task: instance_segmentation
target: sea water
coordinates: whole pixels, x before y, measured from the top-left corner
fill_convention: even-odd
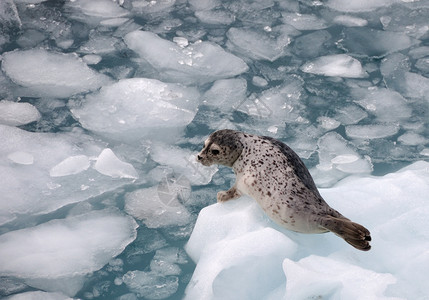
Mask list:
[[[179,0],[0,0],[0,299],[192,299],[273,299],[429,299],[427,280],[429,257],[429,2],[390,0],[371,1]],[[370,229],[373,240],[370,252],[358,252],[333,234],[307,235],[289,232],[272,223],[253,200],[246,197],[216,205],[216,192],[227,189],[235,182],[232,171],[224,167],[198,165],[194,159],[210,132],[226,128],[272,136],[290,145],[305,162],[327,202],[348,217]]]

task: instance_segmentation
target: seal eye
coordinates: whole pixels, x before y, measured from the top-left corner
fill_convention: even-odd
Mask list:
[[[212,149],[211,152],[213,155],[218,155],[219,154],[219,150],[215,149]]]

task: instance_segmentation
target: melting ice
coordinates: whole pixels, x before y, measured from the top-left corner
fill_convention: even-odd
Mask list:
[[[238,299],[426,299],[429,292],[427,284],[428,256],[429,132],[429,4],[425,1],[374,0],[370,1],[262,1],[174,0],[156,1],[134,0],[1,0],[0,13],[0,299],[187,299],[191,300]],[[305,235],[284,230],[270,221],[254,201],[246,197],[220,205],[216,203],[216,192],[230,188],[235,176],[226,167],[203,167],[194,160],[208,134],[223,127],[276,137],[290,145],[304,160],[327,202],[350,218],[368,227],[373,237],[372,248],[367,254],[359,252],[331,234]]]

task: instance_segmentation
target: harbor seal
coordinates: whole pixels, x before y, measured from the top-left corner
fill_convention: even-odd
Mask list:
[[[265,212],[273,221],[290,230],[302,233],[322,233],[330,231],[342,238],[348,243],[359,250],[367,251],[371,248],[370,244],[371,238],[369,230],[359,224],[352,222],[327,204],[320,194],[307,168],[297,154],[285,144],[271,137],[254,135],[227,129],[213,132],[205,142],[202,150],[197,156],[197,160],[205,166],[216,164],[232,167],[236,175],[236,183],[227,191],[220,191],[217,195],[218,202],[223,202],[238,198],[242,195],[247,195],[255,199]]]

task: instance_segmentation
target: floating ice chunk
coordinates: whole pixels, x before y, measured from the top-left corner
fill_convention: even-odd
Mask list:
[[[95,65],[99,63],[102,59],[102,57],[98,55],[88,54],[89,55],[85,55],[82,59],[89,65]]]
[[[346,12],[358,12],[371,11],[376,9],[379,7],[389,6],[390,5],[397,2],[400,2],[400,0],[354,0],[345,2],[341,0],[330,0],[325,4],[329,7],[336,10]]]
[[[296,29],[301,30],[318,30],[323,29],[328,27],[328,24],[323,19],[319,18],[316,16],[311,14],[289,13],[282,13],[284,23],[294,26]]]
[[[65,54],[43,50],[23,50],[19,51],[8,52],[3,54],[2,68],[6,75],[10,77],[14,82],[28,89],[29,91],[18,91],[19,94],[23,93],[24,95],[30,91],[33,97],[35,95],[65,98],[77,93],[85,92],[97,89],[101,86],[109,83],[110,79],[106,76],[98,73],[90,68],[76,56],[71,54]]]
[[[58,164],[53,167],[49,172],[51,177],[58,177],[77,174],[88,169],[90,166],[90,162],[89,158],[85,155],[81,155],[77,156],[72,156],[67,158]]]
[[[133,1],[132,2],[132,11],[149,17],[158,16],[164,13],[168,13],[174,5],[176,1],[177,0],[161,0],[155,1],[139,0],[135,0]]]
[[[115,139],[129,141],[137,141],[146,137],[170,140],[183,131],[184,127],[190,123],[195,116],[198,104],[198,92],[193,88],[189,88],[174,84],[165,83],[154,79],[138,78],[123,79],[112,85],[103,87],[100,91],[86,96],[80,107],[72,107],[71,111],[85,128]]]
[[[240,78],[234,78],[232,79],[225,79],[217,80],[208,91],[204,94],[202,99],[206,104],[220,108],[224,110],[231,110],[233,106],[237,103],[239,103],[245,99],[247,90],[247,80]]]
[[[347,15],[339,15],[334,18],[333,22],[344,26],[351,27],[362,27],[367,25],[368,23],[368,21],[364,19]]]
[[[429,148],[427,148],[423,149],[420,153],[420,154],[425,156],[429,156]]]
[[[373,124],[369,125],[352,125],[346,126],[346,132],[347,136],[351,138],[364,139],[373,139],[384,138],[392,136],[398,133],[400,128],[398,125],[392,124]]]
[[[155,300],[164,299],[169,297],[173,295],[177,290],[179,285],[179,281],[177,276],[164,276],[156,274],[156,273],[140,271],[136,270],[127,272],[123,277],[123,281],[131,291],[138,295],[138,297],[143,297],[144,299]]]
[[[382,57],[394,52],[406,49],[419,43],[419,41],[410,37],[407,35],[402,33],[377,30],[364,27],[355,27],[351,28],[345,28],[343,32],[344,36],[340,44],[344,48],[351,53],[373,57]]]
[[[395,122],[409,120],[412,114],[412,109],[407,104],[407,100],[398,93],[384,88],[382,88],[375,90],[358,89],[352,90],[352,95],[357,99],[356,102],[368,112],[375,115],[379,122]]]
[[[67,10],[69,13],[69,17],[82,22],[90,24],[97,24],[101,21],[105,19],[119,18],[128,16],[129,12],[125,9],[118,5],[118,3],[113,1],[107,0],[74,0],[66,3]]]
[[[125,211],[137,219],[142,220],[145,225],[150,228],[158,228],[172,226],[179,226],[188,224],[191,220],[192,216],[179,200],[186,201],[186,197],[189,197],[190,187],[184,183],[180,183],[180,177],[176,183],[165,186],[160,185],[135,191],[127,194],[125,204]]]
[[[340,107],[336,109],[336,113],[334,117],[334,119],[342,123],[340,124],[346,125],[355,124],[364,119],[369,115],[363,110],[357,106],[352,104],[350,105],[346,105],[342,107]]]
[[[398,137],[398,141],[403,144],[408,145],[414,146],[423,145],[427,144],[429,141],[428,139],[421,135],[413,132],[408,132]]]
[[[29,103],[22,103],[4,100],[0,101],[0,124],[3,124],[13,126],[18,126],[27,124],[39,120],[41,116],[39,112],[36,107],[35,107]]]
[[[197,162],[196,156],[196,152],[192,152],[184,149],[163,144],[154,144],[151,148],[151,158],[160,164],[171,167],[175,173],[185,176],[193,185],[204,185],[209,183],[214,175],[218,170],[217,166],[206,167]]]
[[[424,73],[429,73],[429,57],[425,57],[417,60],[415,66],[417,68]],[[427,53],[429,53],[429,48],[428,51]]]
[[[324,30],[319,30],[306,34],[300,36],[295,39],[293,47],[293,51],[296,55],[300,57],[311,58],[319,56],[327,52],[327,47],[330,43],[332,36],[328,31]]]
[[[201,22],[209,24],[219,24],[228,25],[234,22],[235,20],[235,16],[230,12],[226,10],[218,9],[216,10],[207,10],[197,11],[196,10],[195,15]]]
[[[67,133],[37,133],[25,131],[14,127],[0,125],[0,132],[3,142],[0,147],[0,175],[2,182],[0,189],[4,201],[0,201],[0,225],[17,218],[16,224],[20,224],[21,215],[25,220],[27,216],[48,213],[71,203],[76,203],[112,190],[129,183],[129,179],[120,179],[114,180],[90,168],[75,175],[52,177],[49,174],[52,168],[68,158],[83,155],[89,157],[96,157],[104,147],[90,137],[78,131]],[[55,170],[59,172],[70,172],[75,168],[69,164]],[[31,193],[28,192],[28,185],[31,185]]]
[[[333,169],[339,170],[346,173],[368,173],[372,171],[372,166],[370,161],[361,157],[347,142],[347,141],[337,133],[329,132],[323,136],[318,140],[319,164],[317,167],[320,171],[329,171]]]
[[[320,123],[321,127],[328,130],[332,130],[340,126],[341,124],[340,122],[332,118],[321,116],[323,117],[318,117],[317,121]]]
[[[234,28],[234,27],[227,31],[228,42],[227,44],[228,48],[237,53],[242,54],[254,59],[259,60],[259,59],[273,61],[286,54],[285,49],[290,42],[290,38],[288,36],[281,33],[276,38],[273,32],[260,31],[242,28]]]
[[[226,52],[218,45],[208,42],[197,42],[186,47],[182,48],[172,42],[163,39],[153,33],[145,31],[135,31],[126,35],[124,40],[129,48],[134,51],[144,60],[157,70],[160,71],[159,76],[167,81],[171,81],[185,83],[204,83],[213,81],[218,79],[232,77],[247,71],[248,67],[243,60],[231,54]]]
[[[413,58],[415,59],[419,59],[428,56],[429,52],[429,46],[422,46],[420,47],[414,48],[410,50],[408,54]]]
[[[301,69],[303,72],[321,75],[328,76],[336,76],[350,78],[360,78],[367,77],[366,73],[363,69],[360,62],[352,57],[348,55],[344,54],[338,54],[334,55],[323,56],[316,59],[303,65]]]
[[[287,282],[285,295],[287,300],[321,298],[332,298],[345,299],[349,298],[374,299],[399,299],[384,296],[387,286],[396,282],[395,276],[388,274],[383,274],[334,259],[317,256],[309,256],[297,262],[295,262],[289,259],[285,259],[283,266]],[[364,291],[361,290],[362,285],[366,287]]]
[[[105,209],[67,218],[54,220],[30,228],[13,231],[0,235],[0,242],[2,246],[0,250],[0,274],[4,276],[11,276],[23,279],[28,284],[35,287],[52,285],[47,291],[60,292],[73,296],[80,288],[79,286],[73,291],[63,289],[61,285],[57,286],[53,284],[57,279],[74,281],[76,277],[80,277],[102,268],[106,264],[114,257],[121,253],[136,237],[136,230],[138,226],[132,217],[125,216],[115,209]]]
[[[69,297],[59,293],[53,293],[38,291],[33,291],[31,292],[27,292],[14,295],[6,298],[5,300],[71,300],[73,299]]]
[[[205,10],[209,10],[221,5],[221,2],[218,0],[190,0],[188,1],[192,8],[198,11]]]
[[[11,153],[6,157],[15,163],[25,165],[32,165],[34,162],[34,156],[30,153],[21,151],[18,151]]]
[[[124,178],[137,179],[138,175],[136,171],[132,165],[128,163],[122,161],[115,155],[111,149],[105,148],[100,154],[97,158],[93,168],[102,174],[115,178]],[[79,168],[80,172],[84,167],[89,167],[89,161],[85,161],[85,158],[81,157],[79,159],[75,159],[80,161],[82,165]],[[62,165],[59,169],[63,169]],[[67,161],[68,166],[69,161]]]
[[[252,79],[252,84],[259,87],[264,87],[268,85],[268,81],[262,77],[258,76],[254,76]]]

